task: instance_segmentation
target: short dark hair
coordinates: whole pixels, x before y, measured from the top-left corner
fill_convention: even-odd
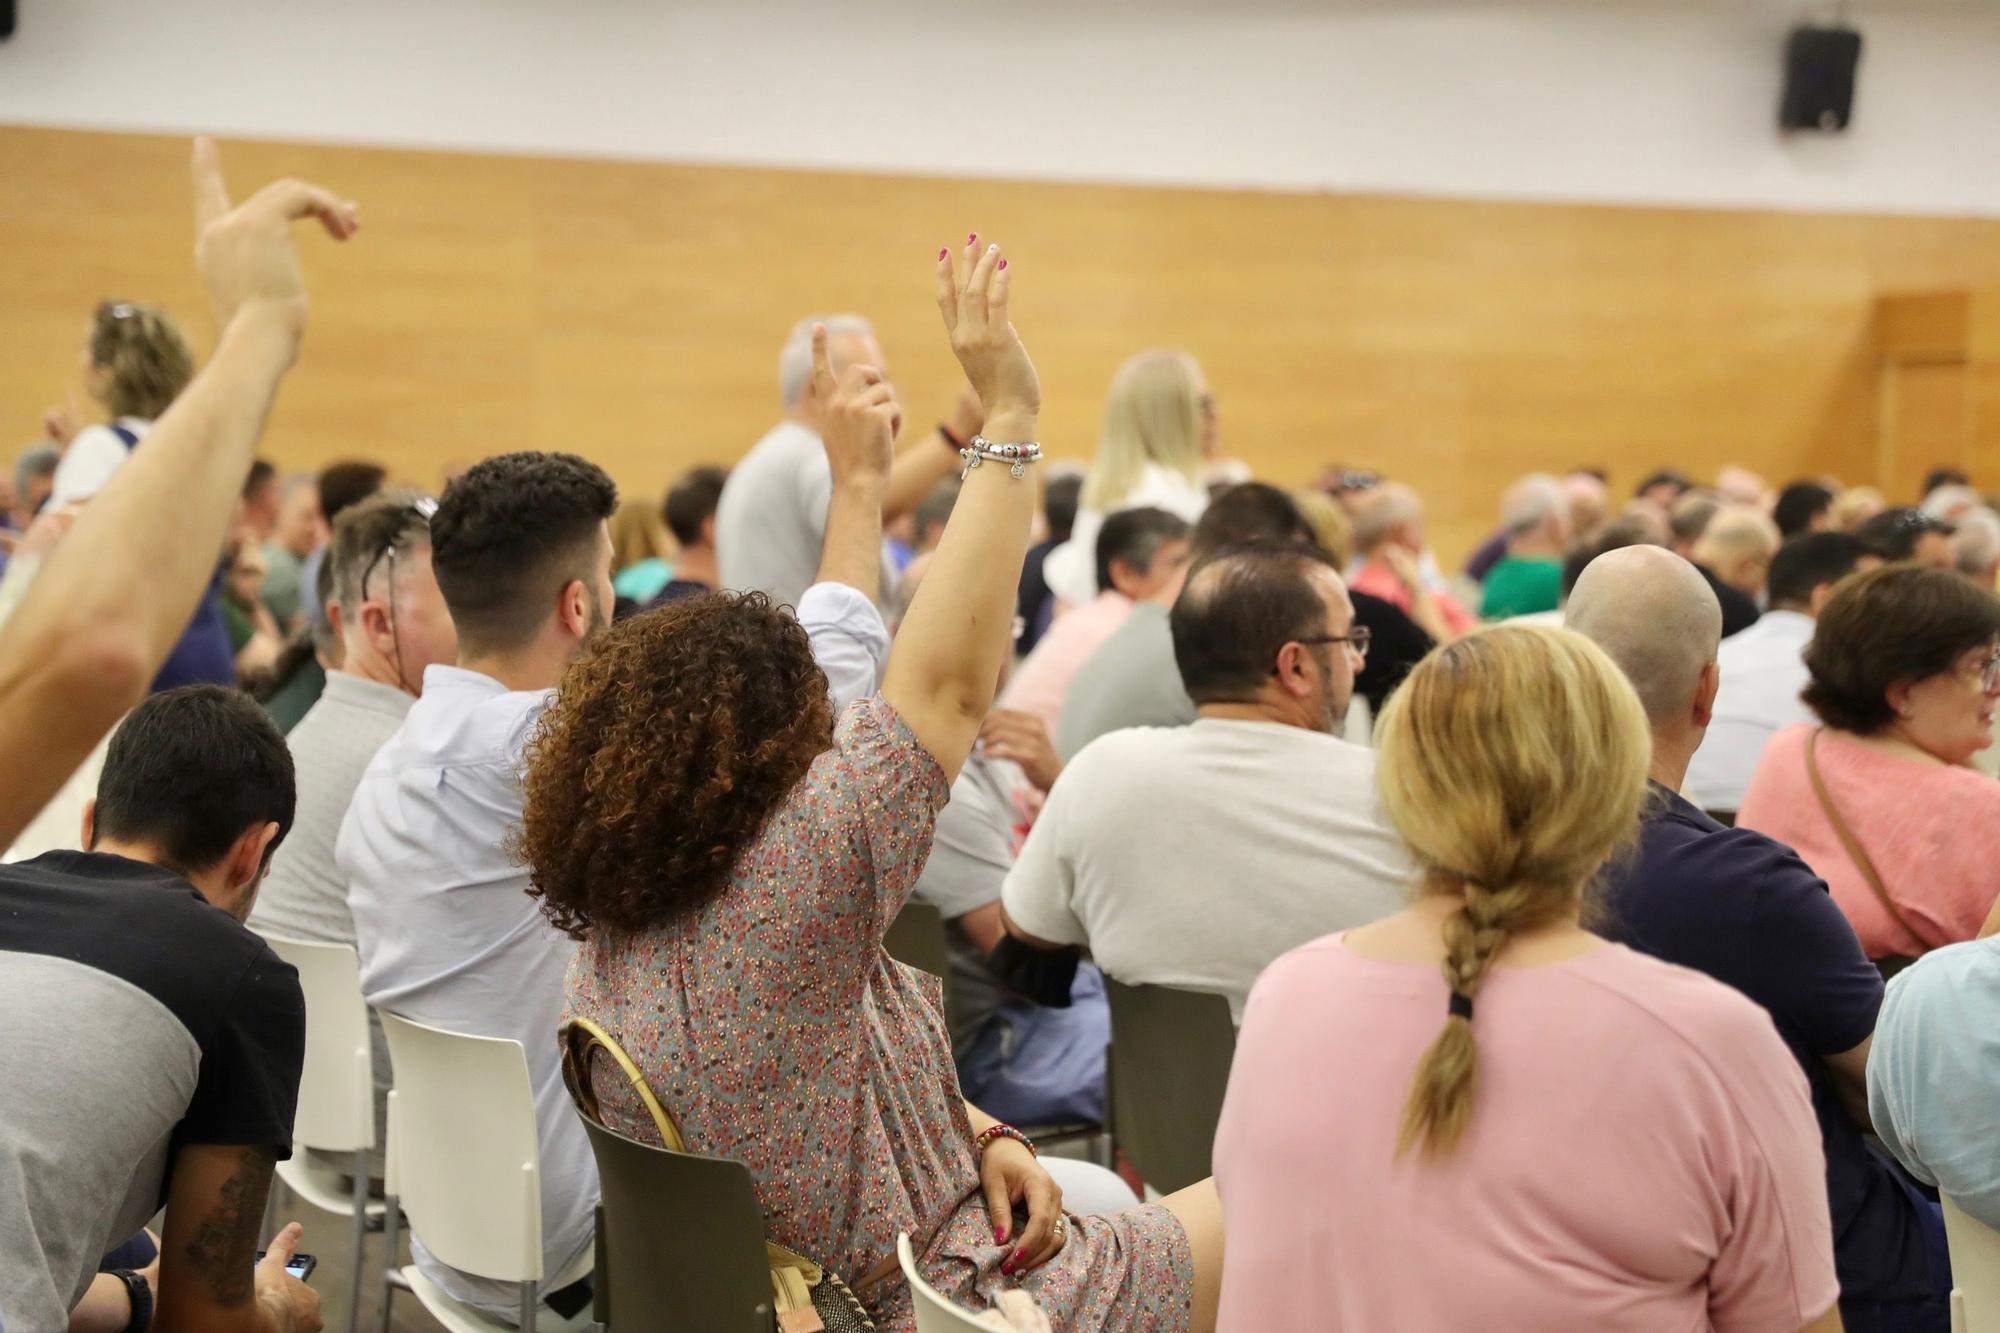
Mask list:
[[[1316,570],[1338,570],[1329,554],[1307,541],[1257,541],[1221,547],[1198,560],[1170,613],[1171,638],[1183,686],[1195,703],[1245,700],[1271,676],[1278,651],[1287,643],[1327,633],[1325,603],[1311,581]]]
[[[1113,589],[1112,568],[1114,562],[1122,561],[1142,569],[1149,569],[1161,546],[1170,541],[1188,538],[1191,529],[1186,521],[1168,511],[1151,507],[1139,507],[1115,512],[1105,518],[1097,538],[1095,553],[1097,585],[1101,592]]]
[[[1801,698],[1827,725],[1858,734],[1871,734],[1889,723],[1894,715],[1885,693],[1896,682],[1922,680],[1950,670],[1961,653],[2000,640],[2000,597],[1953,572],[1893,563],[1844,582],[1821,611],[1804,658],[1811,678]]]
[[[1809,604],[1814,590],[1820,586],[1837,583],[1852,573],[1859,561],[1873,554],[1867,544],[1851,534],[1833,532],[1801,533],[1784,542],[1772,559],[1768,577],[1769,602],[1774,608],[1803,607]]]
[[[1947,465],[1934,468],[1927,473],[1923,485],[1923,495],[1927,496],[1938,488],[1948,485],[1970,485],[1970,475],[1960,468]]]
[[[382,489],[386,481],[386,469],[375,463],[363,461],[344,461],[330,464],[319,474],[318,485],[322,512],[329,524],[345,509]]]
[[[1058,542],[1067,541],[1072,534],[1085,476],[1078,472],[1065,472],[1050,478],[1045,486],[1043,498],[1043,510],[1051,539]]]
[[[677,543],[684,547],[700,544],[703,524],[716,514],[721,494],[728,477],[728,470],[718,466],[707,465],[693,468],[682,475],[668,491],[663,508],[664,521]]]
[[[1905,561],[1911,559],[1921,538],[1927,534],[1934,533],[1949,536],[1955,532],[1954,525],[1914,507],[1898,507],[1885,510],[1864,522],[1854,534],[1885,561]]]
[[[1782,537],[1789,538],[1808,532],[1814,519],[1828,512],[1835,498],[1833,490],[1821,483],[1808,480],[1792,482],[1781,490],[1774,504],[1772,515]]]
[[[98,784],[95,823],[96,837],[156,845],[168,867],[189,875],[215,866],[248,829],[273,821],[280,827],[270,849],[275,849],[293,824],[296,796],[294,765],[285,740],[262,708],[240,690],[204,683],[156,693],[133,710],[112,735]]]
[[[1669,529],[1673,540],[1690,544],[1699,540],[1724,506],[1724,500],[1717,493],[1689,488],[1676,499],[1669,513]]]
[[[253,461],[248,472],[241,494],[244,499],[250,499],[261,488],[273,482],[276,476],[275,466],[266,459],[258,458]]]
[[[431,521],[433,570],[463,645],[474,653],[518,647],[532,638],[545,623],[559,590],[575,579],[588,581],[600,527],[616,509],[617,487],[594,463],[572,454],[525,451],[483,459],[449,484]]]
[[[1674,487],[1677,497],[1694,488],[1692,480],[1683,472],[1678,469],[1665,468],[1648,475],[1639,483],[1634,492],[1635,497],[1644,495],[1646,491],[1661,485],[1670,485]]]
[[[1317,532],[1292,497],[1278,487],[1253,481],[1237,484],[1222,492],[1211,502],[1194,528],[1192,548],[1196,560],[1228,546],[1263,541],[1317,543]]]

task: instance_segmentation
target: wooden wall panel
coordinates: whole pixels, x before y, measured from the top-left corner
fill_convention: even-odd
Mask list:
[[[1184,345],[1201,356],[1221,405],[1226,446],[1276,481],[1302,482],[1332,459],[1406,475],[1431,495],[1437,543],[1453,557],[1489,527],[1500,488],[1521,470],[1602,463],[1623,487],[1669,461],[1702,475],[1736,460],[1779,480],[1807,470],[1875,481],[1876,372],[1869,315],[1877,294],[2000,285],[2000,222],[1508,204],[1376,197],[1294,196],[906,178],[234,143],[224,153],[239,188],[286,172],[318,178],[362,200],[365,232],[345,250],[305,239],[316,312],[304,357],[276,409],[267,451],[284,465],[375,455],[412,481],[432,485],[449,463],[512,447],[572,447],[598,458],[627,486],[654,492],[685,464],[735,458],[775,417],[775,350],[793,319],[815,309],[857,308],[875,317],[913,421],[943,413],[956,377],[930,300],[931,257],[971,226],[1006,241],[1020,274],[1017,316],[1046,380],[1045,442],[1055,454],[1089,454],[1108,377],[1126,354],[1148,345]],[[105,294],[164,300],[207,338],[189,258],[184,142],[166,137],[0,129],[0,417],[21,441],[73,371],[86,309]]]

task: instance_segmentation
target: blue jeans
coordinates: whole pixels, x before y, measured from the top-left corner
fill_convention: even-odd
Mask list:
[[[1890,1301],[1841,1300],[1840,1305],[1845,1333],[1950,1333],[1949,1294],[1953,1286],[1941,1205],[1922,1199],[1917,1210],[1930,1271],[1932,1292],[1922,1297]]]

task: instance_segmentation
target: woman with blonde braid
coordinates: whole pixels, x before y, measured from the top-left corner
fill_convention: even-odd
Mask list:
[[[163,309],[138,302],[104,301],[95,307],[80,356],[80,368],[87,393],[110,415],[108,423],[78,428],[73,409],[50,411],[45,422],[50,434],[66,447],[55,476],[50,505],[59,506],[85,501],[101,489],[194,375],[193,355],[185,335]]]
[[[1301,947],[1266,970],[1248,1001],[1213,1157],[1227,1238],[1219,1328],[1349,1330],[1828,1330],[1840,1328],[1820,1140],[1803,1077],[1762,1010],[1723,984],[1603,941],[1580,926],[1589,880],[1635,834],[1651,751],[1646,718],[1630,685],[1599,648],[1564,630],[1501,626],[1434,651],[1387,704],[1376,730],[1380,800],[1423,872],[1415,905],[1391,918]]]

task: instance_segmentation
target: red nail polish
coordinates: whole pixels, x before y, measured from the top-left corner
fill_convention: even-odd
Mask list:
[[[999,263],[997,267],[998,270],[1004,270],[1008,267],[1008,262],[1006,259],[1002,259]]]
[[[1004,1227],[995,1225],[995,1243],[1000,1244],[1004,1243],[1006,1236],[1006,1230]]]
[[[976,243],[978,239],[977,232],[968,233],[967,245],[972,245]]]
[[[941,262],[948,257],[948,247],[944,248],[941,248],[938,257]]]

